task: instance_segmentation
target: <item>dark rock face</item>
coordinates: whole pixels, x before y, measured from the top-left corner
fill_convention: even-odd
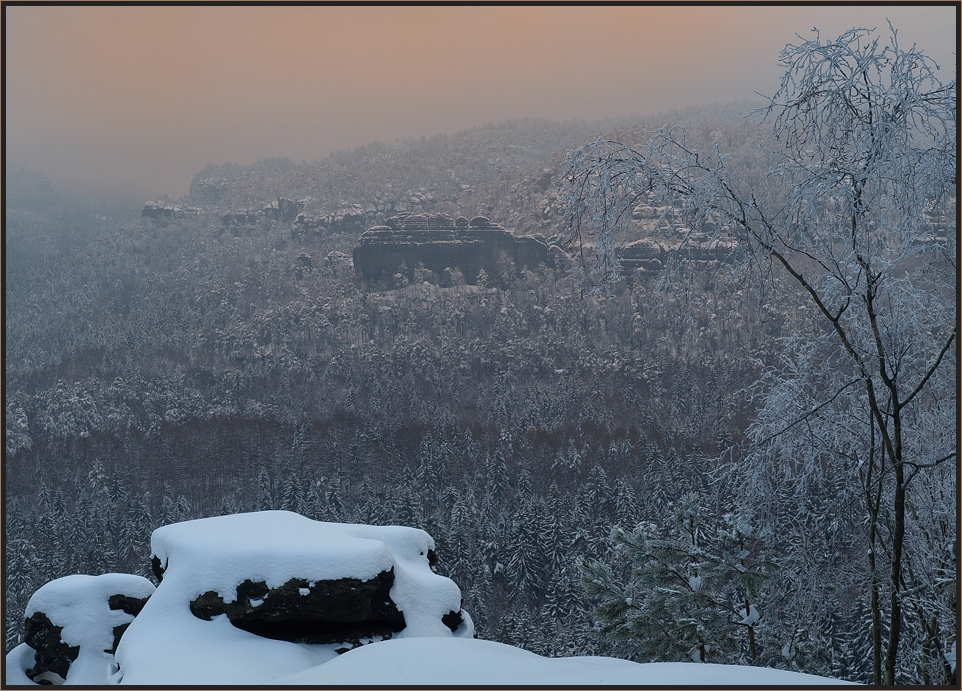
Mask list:
[[[163,575],[165,570],[165,565],[162,565],[160,559],[156,556],[152,555],[150,563],[151,563],[151,568],[153,573],[157,579],[159,584],[163,579]]]
[[[619,259],[624,273],[630,273],[637,269],[648,271],[660,271],[669,259],[682,261],[705,262],[731,262],[731,246],[720,243],[703,242],[696,239],[682,246],[677,243],[666,243],[666,247],[651,239],[644,239],[628,244],[622,249]]]
[[[120,641],[124,633],[129,628],[130,622],[113,627],[112,631],[113,637],[113,641],[111,647],[104,650],[106,653],[115,654]]]
[[[246,580],[237,586],[236,599],[228,604],[217,592],[207,591],[190,603],[191,612],[200,619],[208,620],[225,613],[233,625],[254,634],[274,639],[302,643],[338,643],[376,637],[387,639],[405,627],[404,617],[389,596],[395,575],[392,568],[367,581],[349,578],[314,582],[295,578],[272,590],[262,581]]]
[[[230,228],[255,224],[262,219],[286,223],[290,223],[301,217],[307,200],[303,199],[293,200],[284,197],[280,197],[259,207],[240,209],[223,213],[220,217],[221,222],[225,227]]]
[[[349,234],[360,233],[368,223],[368,219],[376,215],[376,209],[365,210],[360,204],[354,204],[350,206],[344,206],[333,212],[319,215],[306,212],[299,212],[293,220],[292,233],[297,237],[303,238],[318,234],[331,233],[340,233]]]
[[[160,202],[149,201],[145,205],[142,211],[142,217],[154,219],[161,218],[171,218],[173,215],[173,205],[170,205]]]
[[[303,266],[309,268],[313,266],[313,260],[311,256],[305,252],[301,252],[297,257],[297,261]]]
[[[456,221],[446,214],[400,214],[386,220],[385,225],[372,227],[362,234],[353,252],[355,274],[362,288],[373,290],[394,288],[393,277],[403,263],[409,280],[413,279],[418,265],[441,276],[446,268],[460,269],[468,283],[473,284],[482,268],[495,281],[512,262],[516,273],[524,267],[535,268],[540,264],[553,265],[553,260],[545,243],[536,238],[516,236],[479,215],[468,221],[460,216]]]
[[[665,251],[660,245],[652,240],[646,239],[631,243],[624,247],[619,258],[623,271],[629,273],[634,270],[639,269],[650,271],[662,270],[665,257]]]
[[[148,201],[144,206],[141,215],[144,218],[155,220],[168,220],[174,217],[185,216],[193,216],[201,213],[201,209],[194,207],[177,205],[169,202],[161,201]]]
[[[65,680],[71,663],[79,657],[80,647],[67,645],[61,638],[63,627],[54,625],[44,612],[36,612],[25,620],[25,642],[35,650],[35,667],[25,671],[28,677],[32,678],[51,672]]]
[[[285,198],[279,198],[261,208],[267,218],[282,222],[293,222],[304,207],[304,200],[298,200],[296,201]]]
[[[543,193],[547,192],[552,183],[553,173],[552,169],[544,168],[542,171],[535,184],[538,190]]]
[[[108,605],[110,610],[121,610],[128,614],[135,617],[140,613],[147,602],[148,598],[138,598],[122,594],[115,594],[108,597]]]
[[[148,598],[137,598],[123,594],[115,594],[108,597],[108,605],[110,610],[121,610],[130,615],[135,617],[140,613],[147,602]],[[104,651],[112,654],[116,652],[117,647],[123,634],[131,623],[126,623],[113,627],[112,631],[113,635],[113,645]]]
[[[260,210],[254,209],[241,209],[231,212],[226,212],[220,216],[220,220],[225,227],[231,227],[247,225],[255,223],[260,216]]]
[[[453,610],[442,616],[442,621],[453,633],[463,622],[463,617],[459,610],[457,613]]]

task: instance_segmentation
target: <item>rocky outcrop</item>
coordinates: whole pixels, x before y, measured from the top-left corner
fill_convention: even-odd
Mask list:
[[[261,210],[267,219],[283,222],[289,222],[294,221],[305,205],[305,200],[292,200],[285,198],[280,198],[262,206]]]
[[[454,219],[448,214],[399,214],[386,220],[385,225],[372,227],[362,234],[353,253],[356,278],[363,289],[374,290],[394,288],[396,274],[409,282],[415,279],[419,269],[425,275],[443,275],[446,269],[459,269],[468,284],[475,284],[481,270],[495,282],[510,273],[518,274],[523,267],[534,268],[541,264],[552,265],[553,259],[545,242],[538,238],[517,236],[480,215],[468,220],[464,216]]]
[[[88,683],[81,677],[98,664],[105,670],[127,628],[143,608],[155,587],[144,578],[126,574],[105,574],[100,576],[73,575],[51,581],[39,589],[29,601],[25,614],[25,642],[33,651],[33,666],[23,671],[34,682],[43,684]],[[79,677],[71,672],[75,664],[82,667]]]
[[[154,531],[151,540],[151,566],[160,583],[156,588],[146,579],[126,574],[74,575],[52,581],[35,592],[25,611],[26,641],[7,653],[7,685],[68,684],[97,687],[121,683],[137,686],[212,685],[235,679],[264,681],[334,659],[353,648],[396,637],[471,638],[475,630],[456,583],[436,572],[437,556],[433,539],[425,531],[407,527],[324,523],[283,510],[215,517],[166,525]]]
[[[647,271],[657,271],[662,269],[666,251],[656,242],[650,239],[643,239],[626,245],[622,250],[619,259],[623,272],[629,273],[639,269]]]
[[[114,679],[130,685],[157,684],[169,685],[218,683],[224,679],[255,675],[276,676],[309,660],[325,661],[355,647],[391,638],[403,631],[403,637],[472,637],[474,629],[469,615],[461,609],[461,592],[454,582],[434,572],[435,544],[425,531],[405,527],[323,523],[286,511],[266,511],[208,518],[166,525],[154,531],[151,540],[153,570],[164,578],[124,636],[115,655]],[[158,649],[179,663],[173,667],[157,656]],[[224,639],[243,645],[243,654],[236,654]]]
[[[35,652],[35,666],[27,671],[28,676],[39,683],[63,683],[67,676],[70,666],[79,656],[80,646],[66,644],[62,638],[63,626],[54,625],[44,612],[36,612],[25,619],[25,641]]]
[[[326,214],[299,212],[293,220],[292,233],[295,237],[307,237],[321,233],[331,233],[354,234],[362,232],[370,219],[375,217],[377,211],[372,207],[366,208],[359,204],[353,204],[349,206],[342,206],[333,212]]]
[[[257,207],[246,208],[223,213],[220,217],[221,223],[226,227],[233,227],[253,224],[263,219],[287,223],[295,221],[299,216],[309,200],[305,199],[293,200],[279,196],[277,199]]]
[[[261,218],[261,210],[256,208],[247,208],[223,213],[220,217],[221,223],[228,228],[253,224]]]
[[[309,254],[305,252],[300,252],[297,257],[297,261],[300,266],[305,268],[309,268],[313,267],[313,258]]]
[[[555,172],[548,168],[543,168],[535,183],[536,188],[542,193],[546,193],[552,184],[552,180]]]
[[[141,213],[142,218],[154,220],[168,220],[176,217],[195,216],[201,213],[202,209],[195,207],[175,204],[167,201],[159,200],[146,202]]]
[[[619,259],[623,273],[629,274],[637,270],[650,272],[662,270],[669,260],[690,261],[699,263],[716,262],[731,262],[733,246],[729,243],[708,240],[703,233],[693,235],[687,242],[669,241],[661,243],[649,237],[626,245],[619,254]]]

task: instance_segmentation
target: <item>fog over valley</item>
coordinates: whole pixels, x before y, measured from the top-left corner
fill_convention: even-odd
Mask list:
[[[890,18],[907,47],[918,41],[951,78],[955,60],[954,13],[952,7],[516,7],[494,8],[442,7],[6,7],[6,159],[9,165],[43,171],[57,190],[179,197],[188,192],[191,177],[209,163],[251,163],[270,156],[308,162],[367,144],[447,134],[514,119],[591,120],[748,99],[773,93],[781,72],[776,59],[783,46],[816,27],[830,37],[854,26],[884,29]]]

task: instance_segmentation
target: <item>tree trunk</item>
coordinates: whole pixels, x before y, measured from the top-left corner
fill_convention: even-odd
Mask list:
[[[882,640],[880,598],[878,583],[874,550],[875,526],[873,521],[871,528],[871,538],[869,556],[869,565],[871,582],[870,589],[870,603],[872,618],[872,641],[873,663],[873,683],[880,686],[882,682]]]
[[[866,504],[869,517],[869,548],[868,555],[870,582],[870,605],[872,622],[873,683],[880,686],[882,682],[882,635],[880,597],[876,556],[876,549],[878,525],[878,516],[881,497],[881,481],[873,502],[871,486],[875,461],[875,425],[874,420],[870,420],[870,438],[868,466],[865,482]]]
[[[896,483],[894,501],[894,527],[892,541],[891,578],[890,631],[885,663],[885,685],[892,685],[896,684],[896,664],[900,639],[902,621],[901,606],[902,556],[905,533],[906,488],[904,470],[901,463],[900,424],[897,406],[894,416],[894,435],[895,449],[894,470]]]

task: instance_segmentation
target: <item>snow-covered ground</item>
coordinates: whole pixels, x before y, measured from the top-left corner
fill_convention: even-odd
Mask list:
[[[487,685],[605,686],[610,685],[698,686],[703,685],[752,686],[785,686],[840,685],[848,683],[834,679],[775,669],[696,663],[638,663],[606,657],[545,658],[512,646],[485,640],[429,637],[391,640],[369,644],[340,655],[330,651],[305,651],[300,661],[283,655],[264,664],[254,663],[209,683],[234,685],[261,684],[270,686],[309,685],[351,686],[432,685],[454,686]],[[178,678],[182,684],[194,686],[209,676],[205,669],[197,667],[197,660],[158,658],[157,662],[170,670],[163,678]],[[7,656],[7,685],[33,684],[22,671],[32,663],[32,652],[24,643]],[[239,643],[237,639],[252,635],[228,626],[217,629],[208,641],[210,650]],[[264,656],[270,656],[273,641],[262,639],[254,644]],[[287,673],[278,669],[287,664]],[[153,683],[141,678],[143,684]]]
[[[270,685],[325,685],[342,686],[357,685],[374,686],[397,685],[545,685],[549,686],[650,685],[662,686],[673,685],[754,685],[769,686],[842,684],[839,680],[774,669],[697,663],[656,663],[642,664],[606,657],[545,658],[518,648],[491,641],[449,638],[411,638],[379,642],[350,651],[329,662],[298,673],[265,681]]]
[[[545,658],[504,644],[474,639],[471,617],[461,609],[458,585],[433,572],[429,561],[435,542],[426,532],[414,528],[320,523],[290,512],[271,511],[196,520],[162,527],[152,535],[152,552],[164,575],[156,591],[147,579],[121,574],[65,577],[47,584],[29,601],[27,617],[40,611],[60,633],[48,657],[69,646],[77,648],[64,681],[70,685],[423,685],[789,685],[838,684],[836,680],[778,670],[689,663],[640,664],[606,657]],[[300,615],[314,593],[323,593],[323,603],[331,602],[323,583],[355,578],[349,586],[392,574],[389,599],[404,618],[389,640],[364,636],[335,644],[263,637],[233,624],[236,610],[204,617],[192,609],[201,596],[244,606],[244,614],[261,613],[294,599]],[[61,682],[60,675],[37,674],[46,665],[25,642],[7,655],[6,684],[34,684],[27,672],[41,680]],[[136,617],[108,607],[108,599],[119,593],[148,600]],[[242,596],[244,582],[266,583],[263,595]],[[116,627],[131,621],[114,653],[110,653]],[[359,601],[353,588],[347,588],[350,602]],[[389,598],[377,594],[377,603]]]

